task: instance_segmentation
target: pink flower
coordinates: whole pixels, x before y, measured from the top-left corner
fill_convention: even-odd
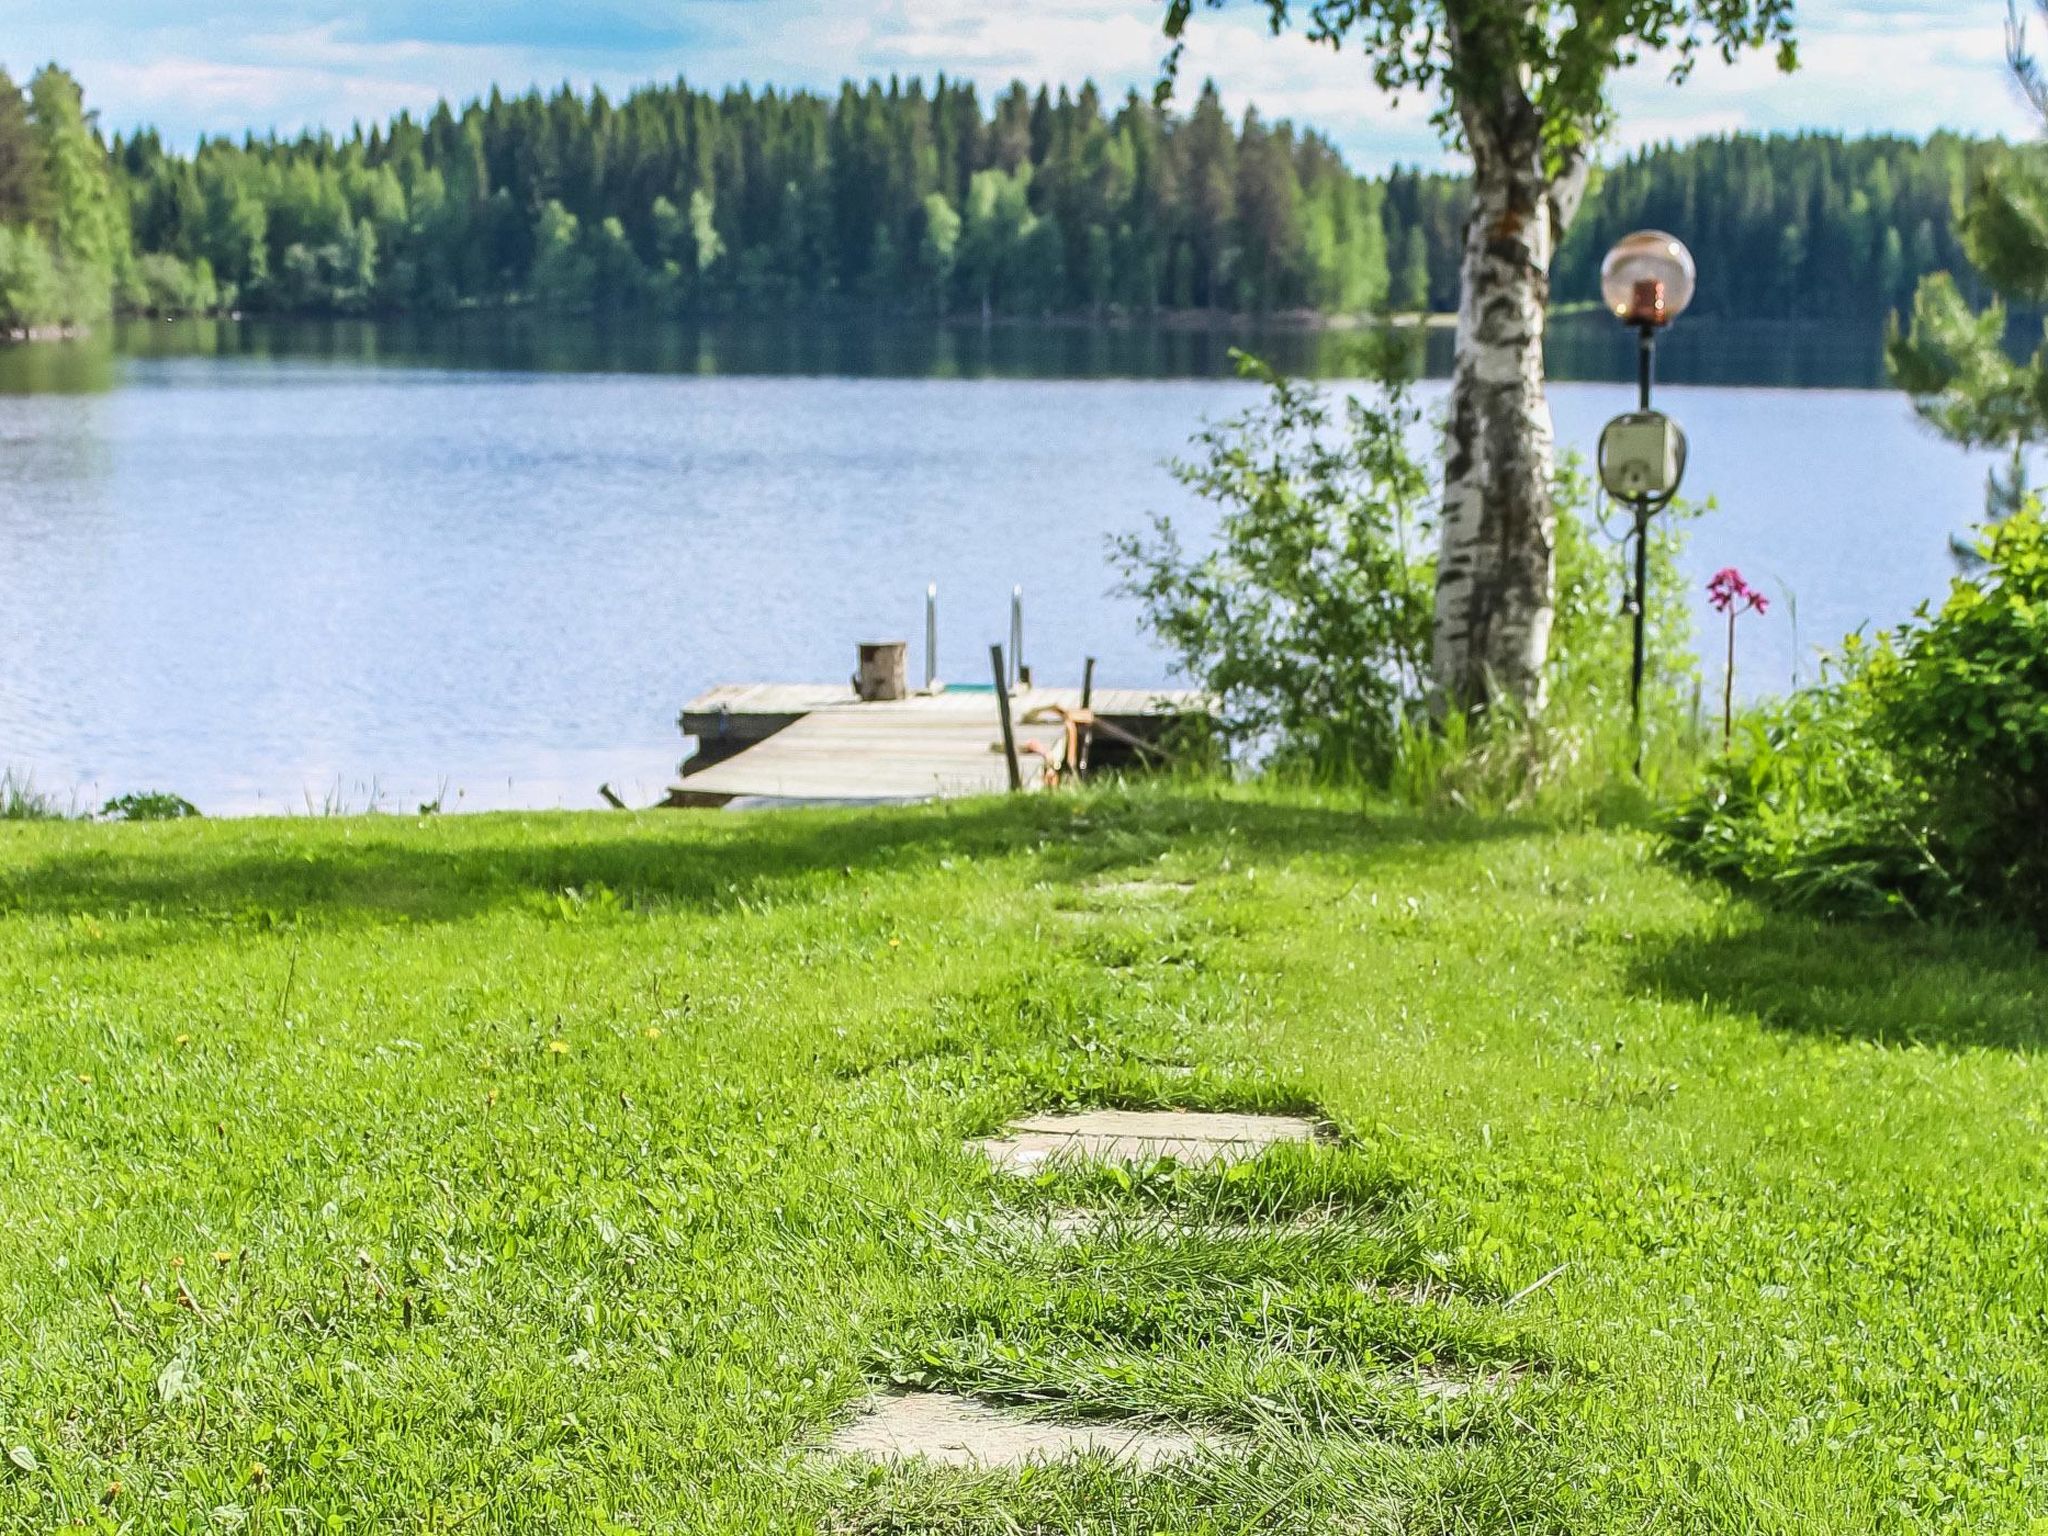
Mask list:
[[[1724,679],[1724,752],[1732,742],[1733,702],[1737,618],[1742,612],[1752,611],[1762,614],[1768,610],[1768,600],[1763,594],[1750,586],[1736,568],[1728,567],[1718,571],[1710,578],[1706,589],[1711,604],[1717,611],[1727,615],[1728,639],[1727,664]]]
[[[1763,593],[1750,587],[1737,568],[1729,567],[1716,572],[1707,583],[1707,591],[1711,605],[1719,612],[1727,613],[1752,610],[1761,614],[1768,611],[1768,599]]]

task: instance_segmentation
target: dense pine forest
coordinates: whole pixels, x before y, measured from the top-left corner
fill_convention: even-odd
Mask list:
[[[838,95],[648,86],[613,104],[602,92],[501,97],[336,136],[211,141],[184,155],[149,133],[104,139],[69,75],[52,65],[21,88],[0,72],[0,324],[15,330],[89,323],[115,310],[164,314],[214,309],[326,314],[425,313],[513,304],[709,313],[843,306],[928,314],[1144,314],[1167,311],[1360,313],[1454,308],[1465,189],[1459,177],[1403,171],[1379,179],[1354,173],[1324,136],[1250,112],[1233,121],[1210,88],[1177,113],[1140,98],[1012,86],[990,102],[949,80],[846,84]],[[1700,312],[1729,317],[1878,317],[1906,303],[1923,273],[1962,266],[1951,210],[1967,177],[2004,147],[1963,140],[1733,135],[1639,153],[1604,171],[1559,257],[1553,288],[1559,303],[1592,298],[1600,256],[1615,235],[1642,224],[1670,228],[1691,242],[1702,268]]]

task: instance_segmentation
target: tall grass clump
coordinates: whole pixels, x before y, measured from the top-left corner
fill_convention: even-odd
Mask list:
[[[52,796],[36,788],[32,775],[9,768],[0,770],[0,821],[35,821],[64,819],[69,812]]]
[[[1581,812],[1617,797],[1640,803],[1628,690],[1630,639],[1624,546],[1596,532],[1590,483],[1579,460],[1567,459],[1558,472],[1557,603],[1544,710],[1525,715],[1502,705],[1477,718],[1433,711],[1427,660],[1433,611],[1438,484],[1412,448],[1422,420],[1402,358],[1390,349],[1373,357],[1371,390],[1339,400],[1240,354],[1240,374],[1266,387],[1262,401],[1197,435],[1192,456],[1173,465],[1181,482],[1220,512],[1214,539],[1192,552],[1171,519],[1156,514],[1147,533],[1116,539],[1111,554],[1145,622],[1183,674],[1215,699],[1227,759],[1287,780],[1366,787],[1413,804]],[[1645,780],[1650,787],[1689,785],[1700,747],[1690,618],[1677,562],[1681,517],[1665,516],[1651,536],[1650,665],[1645,685]]]
[[[1707,742],[1698,717],[1699,675],[1692,620],[1679,559],[1692,509],[1680,502],[1661,514],[1651,528],[1640,775],[1636,774],[1637,734],[1628,694],[1633,630],[1623,603],[1629,580],[1629,547],[1602,526],[1583,463],[1573,455],[1562,462],[1557,480],[1556,595],[1545,710],[1532,718],[1497,704],[1487,716],[1434,719],[1411,711],[1404,750],[1392,788],[1405,803],[1494,811],[1537,809],[1569,819],[1631,817],[1695,784]]]

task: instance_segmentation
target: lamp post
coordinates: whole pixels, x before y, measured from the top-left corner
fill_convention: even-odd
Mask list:
[[[1602,297],[1613,316],[1638,333],[1638,409],[1611,420],[1600,438],[1598,465],[1601,482],[1610,494],[1630,505],[1634,514],[1633,587],[1629,602],[1633,625],[1630,695],[1638,777],[1643,767],[1642,694],[1646,663],[1647,537],[1651,517],[1672,503],[1683,477],[1687,455],[1686,438],[1676,422],[1652,408],[1656,344],[1659,334],[1689,306],[1696,288],[1696,267],[1684,243],[1661,231],[1642,231],[1623,237],[1604,258],[1601,275]]]

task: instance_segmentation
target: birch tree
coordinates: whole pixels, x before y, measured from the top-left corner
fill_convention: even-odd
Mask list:
[[[1359,47],[1375,86],[1387,93],[1423,92],[1437,102],[1437,128],[1472,161],[1472,206],[1464,236],[1453,382],[1446,433],[1440,552],[1431,662],[1438,709],[1475,711],[1502,700],[1531,713],[1540,709],[1555,600],[1554,432],[1545,392],[1543,344],[1551,262],[1585,192],[1591,151],[1612,123],[1611,79],[1648,53],[1664,61],[1672,81],[1683,81],[1703,54],[1731,62],[1750,49],[1774,49],[1782,69],[1794,67],[1793,0],[1306,0],[1251,0],[1265,7],[1276,34],[1297,23],[1313,42]],[[1230,0],[1167,0],[1168,84],[1196,10],[1222,8]]]

